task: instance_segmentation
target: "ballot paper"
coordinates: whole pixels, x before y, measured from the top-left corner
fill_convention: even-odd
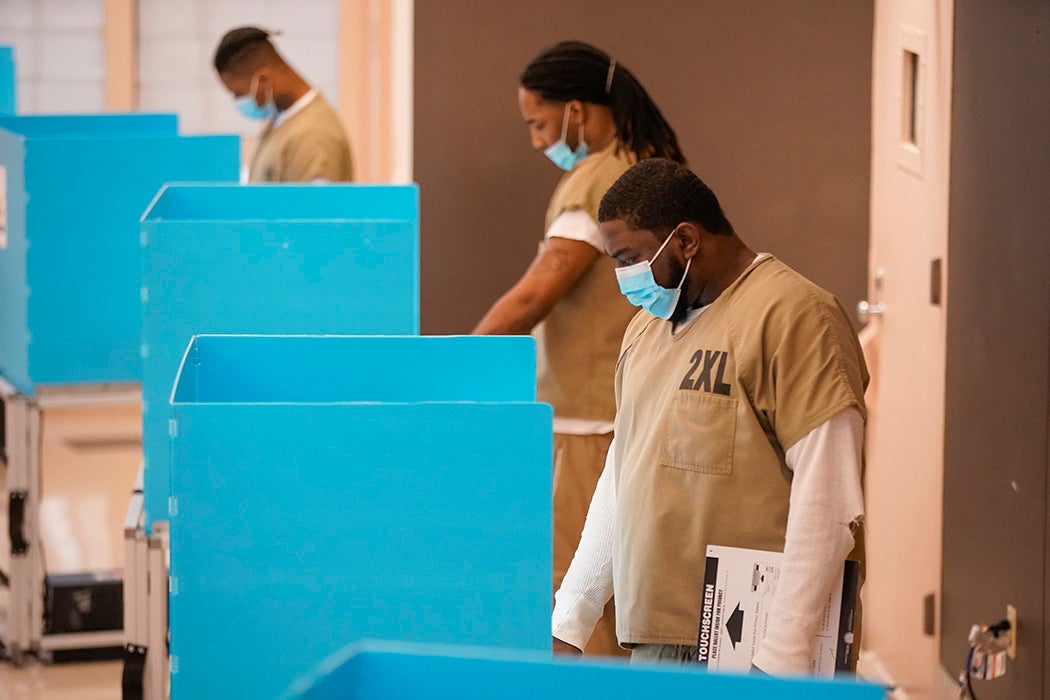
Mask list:
[[[730,547],[708,546],[698,641],[698,661],[712,670],[745,672],[750,669],[752,657],[765,633],[769,610],[779,577],[782,553]],[[829,678],[839,672],[852,670],[853,636],[859,581],[859,563],[852,560],[847,560],[825,605],[812,659],[812,675]]]

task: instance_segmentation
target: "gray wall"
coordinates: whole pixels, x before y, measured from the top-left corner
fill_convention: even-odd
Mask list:
[[[975,686],[981,700],[1049,698],[1050,647],[1045,644],[1050,574],[1046,552],[1050,523],[1047,518],[1050,421],[1050,199],[1047,195],[1050,149],[1050,3],[1040,0],[989,3],[985,0],[955,0],[955,13],[949,233],[946,419],[945,452],[942,662],[953,674],[963,668],[970,624],[998,622],[1010,602],[1018,608],[1020,626],[1018,655],[1004,678]]]
[[[848,308],[865,296],[869,222],[870,120],[873,9],[871,1],[811,0],[648,0],[537,0],[528,3],[446,0],[415,3],[415,178],[421,187],[422,327],[424,333],[466,332],[525,269],[543,235],[543,214],[560,172],[531,147],[517,108],[517,78],[526,63],[543,48],[562,39],[582,39],[605,49],[636,74],[676,130],[691,167],[715,190],[740,236],[755,249],[772,252],[836,294]]]

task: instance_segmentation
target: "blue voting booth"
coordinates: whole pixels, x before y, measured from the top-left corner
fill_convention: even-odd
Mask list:
[[[16,69],[13,48],[9,46],[0,46],[0,115],[6,114],[11,115],[16,114]]]
[[[0,217],[0,375],[23,393],[32,394],[38,384],[102,383],[141,379],[140,342],[141,327],[139,218],[159,188],[168,180],[237,180],[239,155],[238,138],[231,136],[179,137],[175,114],[70,116],[0,116],[0,199],[4,215]]]
[[[319,665],[314,672],[297,681],[283,697],[301,700],[359,700],[381,698],[385,700],[486,700],[493,697],[503,700],[576,700],[580,698],[602,698],[608,700],[636,700],[640,698],[746,698],[750,700],[885,700],[886,689],[876,685],[852,681],[825,681],[716,674],[681,666],[630,666],[623,662],[595,662],[560,658],[552,660],[550,655],[507,650],[373,642],[352,645]]]
[[[552,409],[535,401],[535,344],[530,337],[197,336],[185,352],[171,403],[171,568],[170,633],[172,698],[277,697],[296,679],[351,640],[374,638],[540,650],[550,648]]]
[[[159,192],[141,220],[144,496],[147,524],[167,518],[169,487],[168,400],[182,356],[192,335],[205,333],[330,334],[417,334],[419,329],[418,192],[417,186],[335,185],[270,185],[232,186],[216,185],[169,185]]]

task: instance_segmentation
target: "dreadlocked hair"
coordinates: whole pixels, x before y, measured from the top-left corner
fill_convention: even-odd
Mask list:
[[[526,66],[519,79],[521,86],[540,95],[545,100],[564,102],[575,100],[608,106],[612,112],[618,140],[635,153],[639,160],[652,157],[666,158],[682,164],[686,163],[675,133],[643,87],[631,72],[600,49],[579,41],[566,41],[545,49]]]

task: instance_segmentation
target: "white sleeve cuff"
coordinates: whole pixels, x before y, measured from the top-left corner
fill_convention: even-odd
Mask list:
[[[815,629],[805,629],[795,621],[784,618],[772,611],[768,615],[767,629],[758,651],[752,659],[752,664],[768,675],[779,676],[811,673],[812,667]]]
[[[598,250],[600,254],[606,255],[606,248],[598,226],[588,213],[580,209],[573,209],[562,212],[554,221],[545,234],[546,239],[555,237],[581,241],[589,244]]]

